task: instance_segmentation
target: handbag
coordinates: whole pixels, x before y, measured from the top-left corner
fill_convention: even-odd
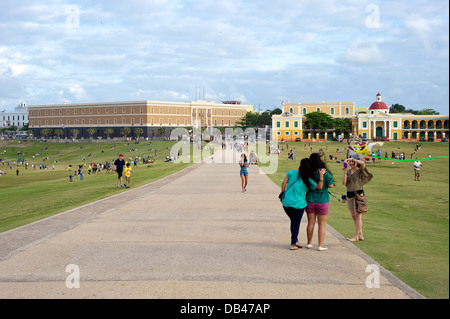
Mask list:
[[[280,195],[279,193],[278,197],[280,200],[281,201],[283,200],[285,196],[285,192],[290,188],[299,180],[301,176],[299,175],[298,179],[292,184],[284,191],[280,192]]]
[[[355,207],[357,212],[360,213],[367,213],[368,211],[368,201],[364,191],[360,195],[358,192],[354,192],[355,196]]]

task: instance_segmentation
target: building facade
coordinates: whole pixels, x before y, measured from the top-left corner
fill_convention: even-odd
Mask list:
[[[55,136],[55,129],[62,129],[63,133],[60,137],[73,137],[72,130],[77,129],[79,133],[76,138],[88,138],[92,135],[87,131],[94,127],[95,133],[91,136],[95,138],[118,137],[122,136],[121,130],[126,126],[131,130],[129,137],[133,136],[136,129],[141,128],[143,132],[142,137],[168,136],[172,128],[185,127],[199,128],[218,127],[234,127],[247,111],[253,111],[253,105],[244,105],[237,101],[229,101],[219,104],[214,102],[197,100],[198,101],[186,102],[142,101],[71,104],[47,105],[37,105],[29,106],[29,129],[33,131],[34,136],[42,136],[42,130],[47,129],[52,131],[49,136]],[[165,128],[162,134],[160,128]]]
[[[18,128],[19,129],[21,128],[29,122],[29,114],[28,109],[25,102],[22,102],[21,104],[16,107],[15,108],[14,112],[1,112],[0,115],[0,128],[2,128],[14,126]]]
[[[293,141],[297,139],[306,140],[331,140],[337,137],[336,131],[332,129],[316,132],[305,128],[305,114],[318,111],[328,114],[332,117],[337,117],[350,120],[352,124],[351,131],[343,133],[343,138],[347,138],[353,136],[360,136],[364,138],[371,139],[378,137],[385,137],[389,140],[411,140],[430,139],[439,140],[448,136],[449,128],[449,115],[416,115],[405,113],[396,113],[390,114],[389,109],[383,101],[380,93],[378,93],[374,102],[367,108],[357,108],[353,102],[338,102],[332,103],[328,102],[308,103],[282,103],[283,113],[272,117],[272,126],[273,128],[272,139],[277,140]]]

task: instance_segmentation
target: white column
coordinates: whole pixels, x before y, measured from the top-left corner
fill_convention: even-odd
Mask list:
[[[389,136],[387,135],[386,126],[386,120],[384,120],[384,136]]]
[[[393,138],[392,125],[392,120],[389,120],[389,137],[387,138],[391,139]]]

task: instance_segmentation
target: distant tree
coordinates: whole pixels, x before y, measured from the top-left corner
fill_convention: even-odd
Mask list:
[[[389,108],[389,112],[392,113],[410,113],[414,115],[439,115],[440,113],[431,108],[427,108],[420,110],[407,109],[402,105],[398,104],[394,104]]]
[[[160,136],[164,136],[165,132],[165,128],[164,127],[160,127],[157,129],[157,132]]]
[[[389,112],[392,113],[404,113],[406,109],[403,105],[398,104],[394,104],[389,108]]]
[[[270,111],[270,115],[272,116],[273,115],[277,115],[282,114],[282,110],[279,108],[275,108],[274,110]]]
[[[336,133],[338,134],[351,132],[352,128],[352,124],[351,119],[345,118],[346,119],[340,118],[337,118],[333,119],[333,127]]]
[[[59,139],[62,134],[63,136],[63,130],[61,129],[56,129],[55,128],[54,133],[58,138]]]
[[[75,139],[76,139],[79,133],[79,130],[77,129],[72,129],[71,131],[72,135],[72,138]]]
[[[129,129],[131,128],[125,127],[120,131],[122,132],[120,132],[123,137],[126,138],[129,133],[130,135],[131,130]]]
[[[259,125],[259,127],[266,127],[264,126],[268,125],[270,126],[272,123],[272,116],[270,111],[264,111],[264,112],[260,114]]]
[[[137,128],[134,130],[135,136],[136,134],[136,136],[137,141],[141,135],[143,135],[144,132],[142,128]]]
[[[250,112],[246,112],[246,116],[242,117],[240,121],[238,121],[237,125],[245,129],[245,128],[252,127],[258,127],[259,125],[259,115],[258,113]]]
[[[312,129],[314,134],[317,131],[322,131],[331,128],[333,128],[334,123],[333,118],[329,115],[325,113],[319,112],[311,112],[304,115],[304,116],[306,120],[305,125],[306,128]]]
[[[437,115],[441,114],[433,109],[429,108],[425,109],[423,109],[418,111],[414,111],[414,113],[412,114],[419,115]]]
[[[46,129],[42,129],[40,133],[41,133],[41,135],[45,137],[49,136],[52,132],[52,130],[48,128],[44,128]]]
[[[111,128],[106,128],[104,131],[105,135],[106,134],[108,140],[109,136],[110,135],[114,134],[114,130]]]
[[[96,129],[92,127],[90,128],[88,128],[87,131],[89,134],[91,139],[92,139],[94,134],[96,133],[97,129]]]

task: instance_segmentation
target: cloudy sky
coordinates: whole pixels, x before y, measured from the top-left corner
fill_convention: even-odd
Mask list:
[[[355,102],[357,107],[369,107],[380,91],[387,106],[397,103],[413,109],[432,108],[443,114],[449,114],[449,4],[447,0],[372,0],[259,0],[130,0],[126,1],[48,0],[36,1],[2,0],[0,7],[0,110],[12,111],[23,100],[27,105],[145,100],[168,101],[191,101],[197,98],[219,102],[225,100],[240,100],[263,110],[279,107],[284,99],[293,102],[347,101]]]

